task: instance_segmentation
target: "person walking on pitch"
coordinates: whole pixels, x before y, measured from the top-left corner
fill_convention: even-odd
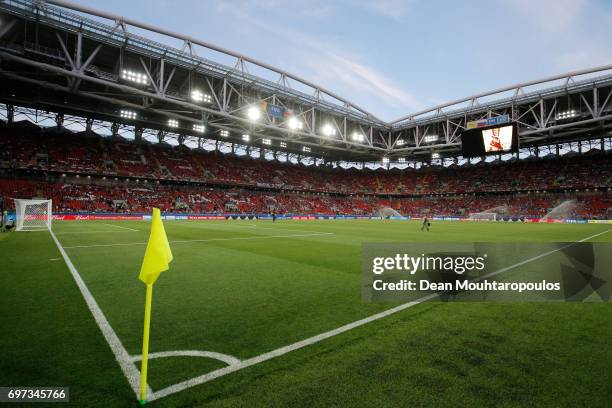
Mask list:
[[[430,223],[427,217],[425,217],[422,224],[421,231],[425,230],[429,232],[430,228]]]

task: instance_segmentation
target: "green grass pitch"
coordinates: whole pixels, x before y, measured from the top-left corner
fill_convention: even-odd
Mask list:
[[[612,306],[608,303],[530,303],[526,304],[426,302],[317,343],[150,402],[154,407],[357,406],[468,406],[607,407],[612,399]],[[193,350],[219,352],[245,360],[391,308],[393,304],[362,303],[360,283],[360,246],[362,242],[470,242],[474,241],[547,242],[575,241],[602,233],[591,240],[612,242],[612,233],[606,225],[434,222],[430,233],[420,232],[418,222],[360,220],[342,221],[165,221],[175,260],[154,286],[150,352]],[[0,386],[70,386],[70,406],[137,407],[137,399],[85,302],[49,232],[27,232],[0,234],[0,296],[2,320]],[[148,222],[84,222],[54,222],[53,231],[129,355],[140,355],[145,287],[137,278],[148,235]],[[150,360],[149,385],[155,391],[226,366],[221,360],[180,356]]]

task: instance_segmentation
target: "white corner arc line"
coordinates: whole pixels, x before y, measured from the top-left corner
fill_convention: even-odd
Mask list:
[[[122,229],[131,231],[135,231],[140,232],[140,230],[126,227],[113,224],[104,223],[100,223],[100,225],[105,225],[114,227]]]
[[[222,238],[199,239],[193,240],[179,240],[169,241],[170,244],[181,243],[209,242],[220,241],[249,240],[281,238],[302,237],[333,235],[335,233],[327,232],[322,232],[318,233],[298,234],[281,235],[261,236],[238,237]],[[125,243],[103,244],[86,245],[66,246],[65,249],[86,248],[102,247],[125,246],[147,245],[147,242],[134,242],[132,243]]]
[[[147,358],[151,359],[173,357],[199,357],[216,359],[230,365],[240,364],[241,360],[231,355],[211,351],[191,350],[179,350],[175,351],[170,351],[149,353]],[[133,362],[142,361],[142,355],[134,355],[129,358]]]
[[[50,234],[54,241],[78,287],[84,299],[103,335],[115,356],[117,361],[135,394],[138,396],[140,388],[140,372],[131,360],[127,351],[124,347],[91,293],[80,275],[52,230],[49,230]],[[150,395],[152,392],[149,386],[147,391]]]
[[[153,393],[149,398],[150,401],[165,397],[223,376],[288,353],[322,341],[366,324],[394,314],[439,296],[434,293],[370,316],[339,327],[334,329],[254,357],[242,361],[238,364],[228,366],[182,382],[164,388]],[[496,275],[562,250],[575,244],[580,243],[604,234],[612,230],[611,228],[600,233],[592,235],[575,242],[530,258],[481,277],[479,279]]]

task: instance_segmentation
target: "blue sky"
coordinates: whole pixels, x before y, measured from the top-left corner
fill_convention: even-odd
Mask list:
[[[129,0],[75,0],[75,2],[193,36],[266,62],[309,80],[342,96],[385,120],[390,120],[433,105],[510,84],[574,70],[612,63],[612,1],[599,0],[474,0],[452,1],[398,0],[303,0],[294,2],[278,0]],[[175,47],[181,45],[164,40]]]

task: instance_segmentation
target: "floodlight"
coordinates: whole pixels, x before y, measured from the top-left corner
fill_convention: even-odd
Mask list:
[[[322,126],[321,131],[324,136],[333,136],[336,134],[336,130],[333,126],[329,124],[326,124]]]
[[[122,118],[131,119],[133,120],[137,118],[136,112],[128,110],[122,110],[120,111],[120,115]]]
[[[212,103],[212,98],[210,94],[204,93],[199,90],[193,90],[191,93],[191,99],[196,102],[199,103],[203,102],[206,103]]]
[[[169,119],[168,122],[168,126],[173,128],[177,128],[179,126],[179,122],[177,120],[173,119]]]
[[[205,126],[203,125],[194,124],[193,126],[193,130],[199,133],[204,133],[205,131]]]
[[[399,159],[398,157],[398,162],[403,164],[404,162],[405,164],[406,160],[404,157],[400,157]]]
[[[302,152],[311,152],[311,148],[306,146],[303,146],[302,150],[304,151]]]
[[[270,145],[272,144],[271,139],[264,138],[263,140],[262,138],[262,143],[265,145]]]
[[[425,143],[432,143],[438,141],[439,137],[438,135],[425,135],[423,141]]]
[[[352,140],[358,142],[363,142],[364,140],[364,135],[361,133],[356,131],[352,133]]]
[[[291,117],[288,122],[288,125],[291,130],[295,130],[302,129],[303,125],[303,124],[301,121],[294,117]]]
[[[558,120],[563,119],[568,119],[577,116],[577,114],[576,110],[571,109],[573,110],[568,110],[557,114],[556,117]]]
[[[287,147],[287,143],[283,141],[281,141],[279,145],[281,148],[285,148]]]
[[[382,163],[384,164],[388,164],[390,160],[388,157],[383,157],[382,159]]]
[[[399,146],[403,146],[405,144],[405,140],[403,139],[399,139],[396,141],[396,145]]]
[[[124,69],[121,74],[121,78],[128,81],[140,84],[144,84],[144,85],[148,84],[148,79],[146,75],[141,73],[129,70]]]
[[[220,136],[225,137],[229,137],[229,131],[225,130],[220,130]]]
[[[250,140],[250,135],[248,134],[243,134],[242,136],[242,140],[245,142],[249,142]]]
[[[247,115],[250,120],[255,121],[259,120],[260,116],[261,118],[261,113],[259,109],[257,107],[251,106],[247,111]]]
[[[440,159],[440,154],[435,152],[431,154],[431,158],[434,159]]]

